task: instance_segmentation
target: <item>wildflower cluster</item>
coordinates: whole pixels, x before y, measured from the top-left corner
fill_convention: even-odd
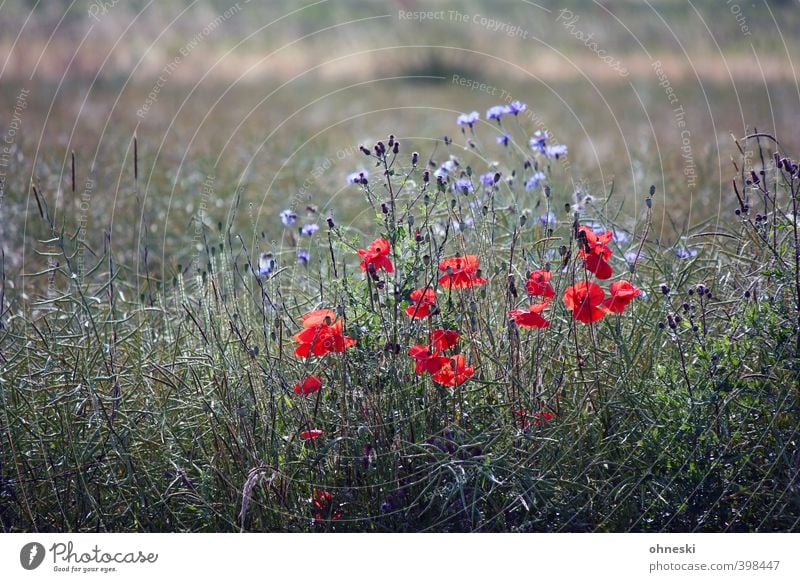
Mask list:
[[[566,307],[571,310],[573,319],[588,324],[595,323],[610,313],[622,313],[631,301],[642,292],[628,281],[623,280],[612,283],[610,287],[610,297],[606,297],[602,288],[592,281],[584,280],[570,286],[564,291],[563,300]],[[599,280],[606,280],[612,277],[613,270],[608,260],[613,253],[607,245],[613,238],[613,231],[606,231],[599,235],[586,225],[578,227],[576,238],[579,246],[577,257],[583,260],[584,271],[592,274]]]

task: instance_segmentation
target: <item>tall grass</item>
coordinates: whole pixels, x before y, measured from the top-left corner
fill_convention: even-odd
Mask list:
[[[5,282],[1,337],[2,379],[0,522],[4,531],[791,531],[800,528],[799,376],[800,368],[800,264],[797,225],[798,169],[767,135],[747,136],[736,143],[743,159],[731,168],[730,206],[721,220],[676,233],[677,244],[666,246],[652,234],[651,213],[660,202],[656,190],[622,215],[612,192],[585,192],[568,181],[563,159],[530,153],[524,117],[505,117],[510,146],[496,145],[497,125],[482,123],[416,157],[401,137],[397,153],[367,144],[368,181],[350,186],[376,220],[370,234],[294,207],[302,220],[288,228],[280,249],[232,230],[232,222],[203,230],[197,271],[184,267],[172,281],[157,280],[143,259],[138,266],[116,263],[111,231],[102,250],[85,249],[79,227],[54,220],[48,208],[49,192],[34,192],[42,231],[37,249],[49,265],[29,278],[40,294],[23,296]],[[623,311],[587,325],[575,320],[561,299],[568,286],[593,278],[580,257],[582,224],[611,233],[613,280],[628,279],[643,292]],[[429,374],[416,374],[408,348],[426,343],[433,328],[459,330],[457,347],[475,373],[459,386],[442,386]],[[294,354],[304,313],[330,308],[356,346],[307,359]],[[526,275],[537,269],[551,270],[555,297],[544,313],[551,326],[531,331],[516,325],[508,312],[537,301],[526,296]],[[477,254],[485,285],[449,290],[440,283],[442,259]],[[360,270],[358,251],[380,236],[390,242],[393,272]],[[412,289],[435,289],[437,307],[429,318],[408,317]],[[294,385],[312,374],[323,382],[319,392],[296,395]],[[294,229],[310,217],[322,226],[316,235],[302,238]],[[298,245],[311,252],[308,264],[295,262]],[[269,250],[277,265],[264,269],[261,255]],[[478,176],[497,172],[500,179],[484,185]],[[303,441],[301,432],[320,429],[321,437]],[[539,184],[524,186],[537,171],[545,173]]]

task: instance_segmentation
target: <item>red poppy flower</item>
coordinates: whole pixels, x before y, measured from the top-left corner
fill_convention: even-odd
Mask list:
[[[610,289],[611,296],[603,301],[602,307],[611,313],[622,313],[633,298],[640,295],[640,290],[627,281],[617,281],[611,284]]]
[[[479,275],[479,258],[475,255],[464,255],[466,256],[446,259],[439,264],[439,270],[447,274],[439,279],[439,283],[446,289],[457,288],[467,288],[477,285],[483,285],[488,281]]]
[[[533,414],[533,426],[543,426],[554,418],[554,416],[551,412],[544,410],[546,411],[538,411]],[[519,410],[514,410],[513,413],[517,420],[522,426],[523,429],[528,429],[531,424],[529,420],[530,416],[527,410],[521,409]]]
[[[367,271],[371,265],[375,271],[382,269],[391,274],[394,270],[393,265],[388,257],[391,251],[390,243],[386,239],[378,238],[370,244],[367,250],[359,249],[358,253],[363,259],[360,265],[362,271]]]
[[[414,345],[409,349],[408,354],[416,360],[415,372],[418,376],[426,372],[433,374],[437,373],[441,368],[449,363],[449,358],[445,356],[440,356],[438,351],[434,350],[427,346],[421,345]]]
[[[330,309],[320,309],[308,313],[302,316],[301,320],[304,328],[310,328],[315,327],[324,323],[329,325],[336,320],[336,315],[334,311]]]
[[[578,233],[583,233],[583,243],[578,253],[578,257],[584,259],[585,263],[586,269],[591,272],[599,279],[604,280],[610,278],[613,272],[608,260],[612,254],[611,249],[606,245],[613,237],[612,231],[607,231],[599,235],[595,234],[592,229],[586,226],[581,226]]]
[[[301,432],[299,436],[300,436],[301,440],[314,440],[320,437],[323,433],[323,431],[319,429],[313,429]]]
[[[340,352],[356,344],[356,340],[344,335],[341,321],[335,321],[335,313],[327,308],[310,312],[301,318],[304,328],[292,337],[299,344],[294,352],[296,356],[306,358],[311,355],[318,356],[333,352]]]
[[[514,310],[510,311],[509,315],[520,327],[529,328],[547,328],[551,323],[540,314],[549,304],[549,299],[537,304],[531,305],[528,310]]]
[[[547,270],[536,270],[531,273],[526,284],[527,291],[530,296],[541,296],[547,299],[555,298],[555,291],[549,282],[552,277],[552,272]]]
[[[420,319],[429,316],[432,308],[436,303],[436,292],[432,289],[417,289],[411,292],[410,299],[416,305],[412,305],[406,308],[406,313],[413,318]]]
[[[585,281],[581,281],[565,289],[563,300],[567,308],[573,310],[573,319],[586,323],[591,323],[599,320],[607,313],[604,309],[600,307],[605,297],[604,293],[601,287],[592,282]]]
[[[460,354],[448,359],[448,363],[441,368],[437,373],[433,374],[432,378],[434,382],[447,386],[458,386],[462,384],[474,374],[474,366],[466,366],[465,356]]]
[[[522,427],[524,429],[530,428],[530,422],[528,419],[528,411],[522,409],[517,410],[513,410],[512,413],[516,420]]]
[[[301,383],[299,382],[295,384],[294,389],[294,393],[299,394],[308,395],[312,393],[317,392],[321,389],[322,385],[320,379],[314,376],[309,376]]]
[[[544,410],[546,411],[538,411],[534,413],[534,426],[544,425],[548,422],[552,420],[554,416],[551,412]]]
[[[580,226],[578,231],[583,234],[584,243],[579,251],[578,257],[583,258],[590,253],[607,259],[612,255],[612,251],[606,244],[611,241],[613,237],[613,231],[606,231],[598,236],[589,226]]]
[[[332,496],[330,492],[321,490],[315,490],[314,495],[311,500],[311,503],[315,521],[320,521],[325,519],[329,519],[334,521],[339,519],[342,517],[342,513],[339,509],[335,509],[332,504]]]
[[[613,270],[609,263],[601,256],[592,254],[585,256],[585,266],[588,271],[594,274],[597,279],[604,280],[611,278],[613,274]]]
[[[454,330],[437,329],[430,331],[430,343],[434,350],[448,350],[456,345],[460,337],[458,332]]]

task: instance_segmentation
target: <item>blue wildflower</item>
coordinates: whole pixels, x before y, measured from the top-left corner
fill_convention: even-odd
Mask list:
[[[499,136],[496,139],[497,144],[505,146],[508,146],[508,144],[510,140],[510,135],[508,134],[503,134]]]
[[[549,212],[546,214],[544,214],[539,217],[539,220],[543,228],[550,226],[555,225],[556,221],[556,217],[553,212]]]
[[[489,172],[481,175],[479,178],[480,183],[487,187],[493,186],[495,182],[495,172]]]
[[[279,215],[284,226],[290,226],[297,220],[297,215],[290,209],[284,209]]]
[[[260,276],[266,277],[272,273],[275,267],[275,261],[272,254],[267,252],[262,252],[259,257],[258,272]]]
[[[631,239],[630,234],[625,231],[613,229],[613,237],[614,241],[621,246],[627,244]]]
[[[677,258],[682,259],[690,259],[696,257],[698,253],[697,249],[690,247],[676,247],[674,251]]]
[[[647,255],[643,248],[640,252],[638,249],[630,250],[624,253],[624,257],[627,262],[632,264],[642,259]]]
[[[606,227],[601,222],[590,221],[584,224],[591,229],[594,234],[600,235],[606,232]]]
[[[535,151],[542,154],[546,154],[546,143],[549,138],[549,133],[545,130],[537,130],[529,141],[529,146]]]
[[[309,251],[302,249],[298,251],[297,256],[298,262],[304,265],[307,265],[310,260],[310,255]]]
[[[457,180],[454,187],[458,191],[466,195],[473,192],[473,186],[470,180],[466,178],[462,178]]]
[[[558,159],[559,157],[567,154],[568,149],[566,145],[561,144],[551,145],[546,145],[543,152],[546,157],[550,158],[554,158]]]
[[[480,118],[478,111],[473,111],[467,114],[460,114],[457,118],[457,124],[461,126],[468,126],[471,128]]]
[[[506,114],[511,113],[507,106],[502,105],[498,105],[489,108],[486,112],[486,118],[492,120],[490,119],[498,120],[498,124],[501,117]]]
[[[526,181],[524,185],[526,190],[530,190],[537,189],[542,183],[546,178],[545,174],[540,171],[535,173]]]
[[[507,107],[507,112],[511,114],[516,115],[526,110],[527,107],[526,104],[515,100],[510,103]]]
[[[300,230],[300,235],[310,237],[319,230],[319,226],[313,223],[304,225]]]
[[[440,177],[445,178],[458,167],[458,163],[457,159],[452,155],[449,160],[440,165],[434,174],[436,177]]]

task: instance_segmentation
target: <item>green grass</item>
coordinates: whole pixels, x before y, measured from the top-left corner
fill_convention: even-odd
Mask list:
[[[384,181],[374,159],[351,159],[371,170],[369,188],[350,187],[332,201],[353,205],[346,219],[326,227],[327,208],[307,216],[303,200],[295,208],[302,220],[318,221],[322,229],[313,237],[260,235],[262,223],[281,233],[274,208],[262,214],[235,196],[237,182],[215,169],[215,195],[237,201],[216,225],[208,212],[193,244],[194,221],[168,233],[185,246],[180,258],[166,251],[148,229],[163,218],[152,205],[142,214],[142,174],[132,177],[133,151],[114,169],[129,186],[123,216],[144,216],[141,225],[115,221],[100,244],[84,244],[80,224],[61,212],[50,187],[37,189],[25,281],[5,278],[1,337],[0,525],[4,531],[672,531],[796,531],[800,526],[798,377],[800,373],[797,211],[799,177],[775,165],[769,138],[742,140],[745,161],[765,176],[755,185],[738,161],[736,183],[742,202],[723,209],[727,220],[704,220],[664,238],[652,218],[662,212],[659,189],[624,203],[614,192],[587,188],[577,201],[563,165],[537,159],[551,189],[524,190],[522,183],[531,172],[518,151],[496,147],[488,126],[480,126],[476,149],[461,149],[468,136],[458,134],[454,145],[409,139],[387,162],[393,173]],[[575,322],[561,300],[565,288],[586,277],[573,224],[614,226],[614,280],[626,278],[645,292],[623,312],[590,325]],[[460,330],[459,347],[476,373],[460,387],[443,387],[416,373],[407,348],[425,340],[429,325]],[[438,289],[439,314],[416,323],[404,314],[411,289],[437,284],[439,260],[458,254],[478,254],[487,285],[460,290]],[[337,310],[356,347],[307,360],[292,355],[302,314],[323,307]],[[460,159],[459,176],[475,183],[491,158],[505,178],[517,171],[512,185],[502,180],[491,195],[457,193],[421,179],[426,160],[433,153],[439,164],[451,153]],[[551,327],[528,331],[509,323],[508,310],[528,305],[524,283],[528,270],[551,268],[556,296],[546,313]],[[359,269],[357,252],[380,235],[391,241],[396,272],[373,280]],[[312,372],[323,379],[323,390],[309,398],[294,395],[293,384]],[[516,409],[552,412],[554,419],[525,428],[514,418]],[[266,277],[253,274],[260,253],[268,250],[278,259],[278,269]],[[524,121],[512,130],[519,144],[536,128]],[[318,427],[325,433],[315,441],[301,441],[299,432]],[[537,218],[550,210],[558,217],[550,233]],[[321,510],[310,502],[318,489],[331,493]],[[299,246],[312,252],[308,266],[295,262]],[[198,191],[206,174],[197,172],[186,187]],[[627,250],[641,255],[634,271],[623,257]],[[410,166],[411,142],[421,153],[419,167]],[[689,246],[697,255],[680,259],[674,249]],[[297,188],[305,177],[300,171],[286,182]]]

